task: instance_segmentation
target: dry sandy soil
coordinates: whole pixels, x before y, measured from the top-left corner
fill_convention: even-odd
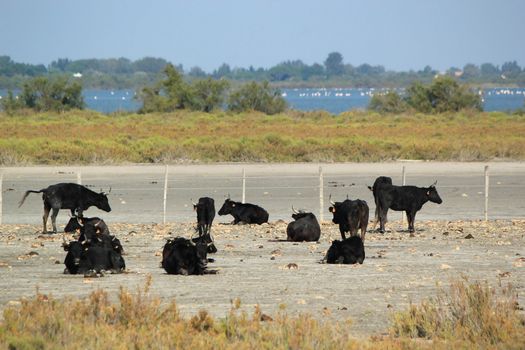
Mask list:
[[[151,275],[153,282],[151,292],[166,301],[175,298],[183,314],[191,314],[203,308],[217,316],[224,316],[230,308],[232,299],[240,297],[243,309],[250,313],[257,303],[265,313],[274,314],[283,303],[290,314],[305,312],[320,318],[353,319],[351,332],[362,336],[385,332],[388,327],[390,315],[395,311],[405,309],[408,304],[435,295],[438,288],[446,286],[451,280],[464,275],[471,280],[486,280],[492,285],[512,283],[519,294],[520,304],[525,305],[525,251],[524,246],[525,220],[469,221],[430,221],[416,220],[416,234],[410,236],[400,221],[388,223],[390,231],[383,235],[373,232],[368,232],[365,244],[367,258],[362,265],[353,266],[320,264],[332,239],[339,239],[338,227],[325,221],[322,226],[322,236],[319,243],[295,243],[279,241],[285,238],[286,223],[281,220],[259,226],[218,224],[214,226],[213,232],[219,252],[213,256],[217,260],[208,267],[218,270],[218,274],[199,276],[169,276],[159,267],[161,250],[166,238],[179,235],[189,237],[194,231],[191,223],[155,224],[120,224],[108,222],[112,234],[120,238],[127,253],[125,257],[128,269],[125,273],[92,279],[77,275],[62,274],[65,253],[61,247],[62,235],[40,235],[41,225],[0,225],[0,309],[17,302],[20,298],[33,296],[37,288],[41,293],[52,293],[55,297],[72,296],[85,296],[95,289],[102,288],[115,295],[121,285],[131,290],[144,286],[147,275]]]

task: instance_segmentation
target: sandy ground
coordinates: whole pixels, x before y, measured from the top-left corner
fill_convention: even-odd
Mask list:
[[[175,298],[183,314],[192,314],[203,308],[217,316],[224,316],[230,308],[232,299],[240,297],[244,310],[251,312],[257,303],[265,313],[273,314],[282,303],[290,313],[307,312],[319,318],[353,319],[352,333],[364,335],[386,332],[391,313],[423,298],[434,296],[438,288],[463,275],[472,280],[487,280],[493,286],[510,282],[518,291],[521,304],[525,306],[525,243],[525,163],[490,163],[490,182],[489,223],[483,222],[484,196],[484,163],[393,162],[378,164],[323,164],[323,203],[319,199],[319,164],[257,164],[173,165],[169,167],[166,225],[163,225],[163,197],[165,166],[121,166],[0,168],[3,179],[2,225],[0,225],[0,309],[23,297],[32,297],[37,289],[61,297],[71,295],[83,297],[98,287],[116,293],[121,285],[131,290],[144,286],[147,274],[153,277],[152,293],[167,301]],[[109,196],[113,210],[108,214],[92,208],[85,215],[103,217],[114,235],[120,238],[126,251],[127,273],[92,279],[62,274],[65,253],[61,247],[62,235],[41,235],[42,202],[39,195],[31,195],[20,209],[17,204],[26,189],[40,189],[59,182],[76,182],[79,172],[82,183],[94,189],[112,190]],[[319,264],[333,239],[339,239],[338,228],[330,223],[328,196],[341,201],[348,196],[368,201],[372,214],[375,209],[371,193],[366,187],[379,175],[391,176],[395,184],[400,184],[403,165],[406,171],[406,183],[426,187],[436,180],[443,205],[427,203],[416,217],[416,233],[412,238],[400,221],[400,212],[390,212],[386,235],[369,232],[365,244],[367,259],[360,267]],[[210,267],[219,271],[217,275],[193,276],[169,276],[159,267],[161,250],[166,238],[179,235],[189,237],[193,231],[194,214],[190,201],[204,195],[215,197],[217,210],[227,194],[240,201],[243,168],[246,172],[246,201],[261,205],[269,211],[271,223],[258,226],[231,226],[231,216],[216,218],[213,230],[219,251]],[[324,217],[321,242],[317,243],[295,243],[276,241],[285,238],[286,225],[291,219],[291,205],[314,212],[318,216],[321,209]],[[57,222],[60,230],[68,220],[67,211],[61,210]],[[298,268],[288,268],[293,262]]]
[[[394,311],[405,309],[408,304],[434,295],[440,286],[445,286],[454,278],[466,276],[471,280],[486,280],[493,286],[512,282],[519,294],[520,305],[525,305],[525,250],[523,242],[525,233],[525,220],[500,220],[487,223],[480,221],[420,221],[417,225],[417,233],[411,237],[401,226],[399,221],[390,223],[386,234],[368,232],[365,244],[367,258],[363,265],[352,266],[319,264],[332,240],[339,238],[338,227],[329,223],[322,224],[322,237],[319,243],[297,243],[277,241],[285,238],[286,223],[281,221],[260,225],[235,226],[224,224],[215,225],[213,231],[219,252],[213,256],[217,260],[208,267],[219,270],[217,275],[191,276],[169,276],[159,267],[161,251],[165,238],[176,235],[190,236],[193,232],[193,224],[171,223],[166,225],[148,224],[110,224],[110,231],[122,240],[126,253],[127,273],[92,279],[81,276],[62,274],[65,254],[61,247],[62,235],[39,235],[40,225],[2,225],[0,236],[0,308],[13,304],[20,298],[33,296],[36,290],[59,297],[70,296],[85,296],[97,288],[103,288],[115,296],[121,285],[133,291],[144,285],[147,274],[153,277],[152,293],[167,301],[175,298],[182,313],[189,316],[201,309],[206,309],[216,316],[225,316],[234,298],[241,298],[243,309],[250,313],[258,303],[264,312],[272,315],[282,303],[291,314],[306,312],[320,318],[353,319],[352,333],[360,337],[384,332],[388,329],[389,318]],[[289,264],[296,264],[298,268],[290,268]]]

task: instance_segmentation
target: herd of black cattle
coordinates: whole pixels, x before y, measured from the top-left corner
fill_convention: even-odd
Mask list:
[[[110,234],[109,229],[104,220],[97,217],[89,218],[83,216],[83,212],[92,206],[107,212],[111,211],[107,196],[104,192],[97,193],[83,186],[72,183],[59,183],[38,191],[27,190],[19,203],[20,207],[30,193],[41,193],[44,202],[43,233],[47,233],[47,221],[50,213],[54,233],[56,233],[56,218],[60,209],[70,209],[71,217],[63,232],[79,232],[79,239],[62,243],[66,252],[64,273],[97,276],[106,272],[119,273],[125,270],[124,250],[118,238]],[[197,237],[190,239],[179,237],[167,240],[163,248],[161,265],[168,274],[196,275],[215,272],[207,269],[207,263],[213,261],[206,256],[217,251],[211,233],[211,229],[215,214],[214,199],[203,196],[193,207],[197,214]],[[333,215],[333,223],[338,224],[342,240],[334,240],[328,250],[324,259],[327,263],[362,264],[365,258],[364,240],[369,220],[369,208],[366,201],[358,199],[353,200],[347,199],[341,202],[332,202],[331,197],[329,210]],[[408,231],[414,232],[415,215],[428,200],[438,204],[443,203],[434,184],[428,187],[404,186],[393,185],[391,177],[379,176],[369,189],[372,191],[376,207],[374,224],[379,221],[379,232],[384,233],[388,210],[405,211],[408,219]],[[319,240],[321,233],[320,225],[313,213],[295,210],[292,205],[294,221],[287,225],[287,240],[295,242]],[[260,224],[268,222],[269,214],[265,209],[253,204],[237,202],[227,198],[218,213],[220,215],[232,215],[234,219],[232,224]],[[344,236],[349,232],[349,237]]]

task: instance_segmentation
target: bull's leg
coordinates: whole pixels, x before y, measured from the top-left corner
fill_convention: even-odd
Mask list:
[[[380,227],[379,230],[380,233],[385,233],[385,226],[387,219],[387,210],[384,210],[380,209],[379,214]]]
[[[43,229],[42,233],[45,234],[47,233],[47,221],[51,208],[45,204],[44,205],[43,223]]]
[[[407,211],[408,229],[410,233],[411,233],[415,232],[414,225],[415,218],[416,212],[409,212]]]
[[[365,240],[366,231],[367,227],[367,223],[365,221],[363,224],[362,222],[360,226],[361,232],[361,238],[364,243]]]
[[[340,232],[342,239],[343,240],[345,240],[346,239],[345,234],[345,233],[344,229],[340,227]]]
[[[51,221],[52,221],[53,233],[57,233],[56,222],[56,218],[58,214],[59,210],[58,208],[52,208]]]

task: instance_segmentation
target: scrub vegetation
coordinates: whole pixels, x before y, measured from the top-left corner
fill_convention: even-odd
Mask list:
[[[74,110],[60,113],[19,110],[15,115],[0,114],[0,165],[58,164],[109,164],[134,163],[231,162],[371,162],[408,159],[448,161],[525,160],[525,119],[523,115],[492,112],[465,111],[436,114],[409,113],[384,115],[372,112],[352,111],[335,116],[325,112],[306,112],[290,111],[269,116],[258,112],[204,112],[181,110],[165,113],[103,115],[97,112]]]
[[[355,338],[349,331],[351,321],[320,320],[306,314],[291,316],[287,314],[285,304],[276,315],[266,315],[258,306],[251,315],[239,310],[241,300],[233,299],[231,310],[225,318],[214,318],[204,309],[191,317],[180,316],[175,300],[165,304],[150,292],[151,280],[149,276],[144,287],[133,293],[121,287],[116,300],[102,290],[96,290],[85,299],[70,297],[60,300],[48,295],[37,292],[34,298],[20,300],[5,309],[0,326],[0,346],[10,349],[83,349],[87,348],[108,349],[158,349],[162,348],[193,349],[332,349],[437,349],[460,348],[491,348],[522,349],[525,345],[525,325],[523,317],[518,314],[516,301],[511,286],[497,292],[485,283],[471,283],[465,279],[454,281],[447,293],[443,292],[435,299],[425,301],[393,316],[391,334],[383,336],[374,336],[368,339]]]

